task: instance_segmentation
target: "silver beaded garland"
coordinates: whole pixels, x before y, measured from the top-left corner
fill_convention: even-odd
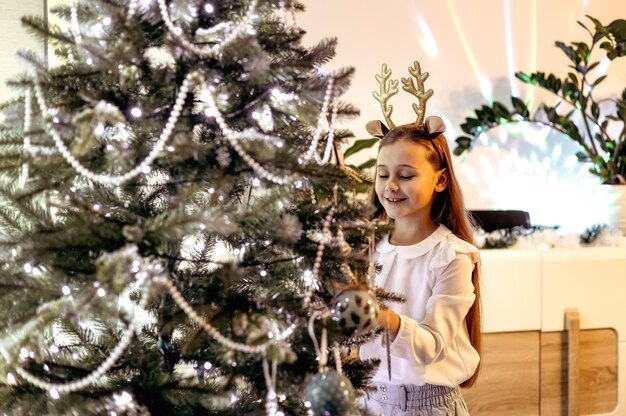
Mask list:
[[[257,4],[257,0],[252,1],[242,19],[238,22],[233,30],[225,36],[222,41],[206,49],[198,47],[187,39],[183,34],[181,28],[175,26],[170,17],[167,8],[166,0],[157,0],[162,19],[169,31],[180,43],[183,48],[200,56],[207,57],[213,56],[222,50],[224,46],[228,45],[232,41],[246,33],[249,32],[251,23],[255,17],[255,13]]]
[[[68,163],[81,175],[97,183],[119,186],[141,174],[151,171],[150,166],[164,148],[166,143],[169,139],[181,113],[191,82],[198,74],[194,72],[187,75],[181,86],[172,110],[164,128],[153,148],[143,161],[133,169],[122,175],[107,175],[94,173],[82,165],[72,154],[63,142],[60,135],[49,120],[45,120],[46,126],[51,133],[55,145],[57,149]],[[41,86],[39,82],[35,81],[34,86],[36,98],[42,114],[49,114],[49,109],[45,101]]]

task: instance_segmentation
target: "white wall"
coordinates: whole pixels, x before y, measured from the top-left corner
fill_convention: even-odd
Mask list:
[[[526,101],[553,98],[528,87],[513,77],[514,72],[546,71],[564,78],[567,72],[567,58],[553,45],[556,40],[565,42],[587,40],[586,33],[576,22],[588,14],[607,24],[617,18],[626,18],[622,0],[479,0],[386,0],[304,0],[308,11],[298,16],[298,24],[307,30],[306,44],[311,45],[322,37],[338,37],[337,56],[327,69],[349,66],[357,68],[351,90],[342,98],[360,107],[362,117],[344,124],[359,137],[369,137],[364,128],[366,121],[382,118],[378,103],[371,96],[377,85],[373,77],[386,62],[396,78],[408,76],[407,68],[416,58],[430,75],[426,85],[436,92],[428,103],[427,113],[440,115],[447,121],[449,142],[454,148],[454,139],[462,134],[459,126],[475,107],[496,99],[508,105],[511,92]],[[467,155],[454,160],[470,208],[508,208],[529,210],[534,224],[557,225],[576,231],[606,220],[610,213],[610,201],[605,188],[597,187],[598,179],[588,174],[586,166],[575,161],[576,147],[569,141],[544,129],[517,126],[493,131],[486,136],[483,144]],[[616,62],[608,68],[608,77],[595,93],[597,97],[616,96],[626,87],[626,62]],[[392,100],[395,124],[414,121],[411,96],[403,92]]]
[[[43,16],[44,12],[44,4],[42,0],[22,0],[18,1],[10,0],[0,0],[0,27],[2,31],[0,38],[0,101],[4,101],[15,96],[15,92],[6,87],[5,80],[26,68],[22,62],[17,59],[15,55],[18,49],[24,49],[35,50],[43,55],[43,42],[36,40],[29,34],[23,28],[20,21],[21,16],[26,15],[38,15]]]

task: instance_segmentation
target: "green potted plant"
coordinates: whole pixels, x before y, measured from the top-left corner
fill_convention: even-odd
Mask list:
[[[497,101],[474,110],[476,115],[467,117],[460,128],[466,134],[457,138],[454,154],[459,155],[469,151],[479,135],[492,128],[512,123],[529,122],[548,126],[577,143],[579,149],[576,155],[580,162],[589,164],[589,173],[598,176],[602,184],[619,185],[620,198],[624,206],[619,227],[626,231],[626,163],[626,86],[618,97],[599,99],[593,94],[596,87],[607,78],[605,74],[596,74],[600,60],[605,56],[612,61],[626,55],[626,20],[618,19],[605,26],[597,19],[587,16],[593,25],[591,29],[582,22],[577,23],[589,34],[590,42],[572,42],[568,44],[558,41],[554,43],[570,60],[569,71],[562,78],[551,73],[537,72],[531,73],[517,72],[515,76],[523,82],[540,88],[558,97],[558,104],[538,103],[536,112],[532,112],[527,103],[517,97],[511,96],[512,109]]]
[[[603,103],[609,101],[615,104],[609,113],[601,111],[608,106],[602,106],[593,94],[594,88],[606,79],[606,75],[594,76],[594,69],[600,64],[599,60],[591,62],[593,52],[599,49],[611,60],[624,56],[626,52],[626,20],[620,19],[614,21],[607,26],[602,25],[597,19],[587,16],[595,24],[595,33],[588,29],[582,22],[578,22],[590,35],[592,43],[574,42],[568,45],[558,41],[554,44],[564,52],[571,62],[570,70],[564,78],[542,72],[531,73],[517,72],[516,77],[525,83],[537,86],[552,93],[561,99],[555,106],[540,102],[537,112],[533,113],[523,101],[516,97],[511,97],[512,109],[497,101],[475,110],[476,115],[466,118],[461,128],[468,136],[457,137],[454,152],[457,156],[470,150],[475,139],[485,131],[504,124],[522,122],[531,122],[546,125],[562,133],[579,144],[580,150],[577,154],[579,161],[590,164],[590,173],[599,176],[603,184],[626,184],[626,87],[618,98],[602,99]],[[619,123],[621,127],[618,137],[613,137],[609,134],[608,123]],[[577,125],[576,116],[581,120]]]

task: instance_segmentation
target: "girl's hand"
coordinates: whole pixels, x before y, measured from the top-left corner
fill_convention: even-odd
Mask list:
[[[378,314],[378,325],[383,328],[386,329],[389,333],[390,342],[393,342],[399,332],[401,320],[400,316],[392,310],[388,308],[384,309],[381,308]]]

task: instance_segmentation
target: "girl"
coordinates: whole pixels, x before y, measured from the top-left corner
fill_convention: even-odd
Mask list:
[[[375,283],[389,292],[403,293],[407,298],[406,302],[380,312],[378,324],[387,332],[388,344],[377,339],[360,347],[361,359],[379,358],[382,363],[372,379],[378,391],[368,395],[366,402],[368,410],[385,415],[469,415],[458,386],[472,386],[477,376],[481,351],[479,281],[479,252],[472,244],[472,230],[463,204],[461,192],[452,167],[449,148],[443,133],[446,126],[439,117],[428,117],[423,126],[407,125],[396,127],[389,131],[379,122],[382,128],[372,129],[372,122],[368,123],[368,131],[376,136],[376,129],[382,137],[377,160],[375,189],[372,199],[377,211],[374,217],[394,222],[394,231],[377,243],[374,259],[383,267]]]

